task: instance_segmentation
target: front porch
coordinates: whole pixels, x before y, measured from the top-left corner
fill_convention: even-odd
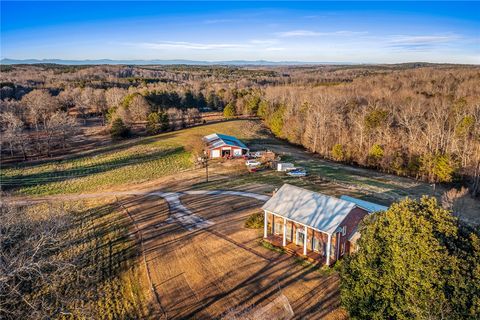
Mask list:
[[[274,245],[285,249],[287,253],[305,258],[308,260],[318,263],[329,265],[335,261],[336,257],[335,253],[336,249],[336,238],[331,235],[303,224],[290,220],[280,215],[265,211],[264,218],[264,239]]]
[[[303,246],[296,246],[293,242],[289,242],[286,246],[283,246],[283,240],[282,236],[270,235],[263,239],[267,241],[273,245],[285,249],[286,253],[294,256],[298,256],[304,258],[310,262],[322,264],[326,264],[326,259],[323,255],[318,252],[307,250],[307,255],[303,255]]]

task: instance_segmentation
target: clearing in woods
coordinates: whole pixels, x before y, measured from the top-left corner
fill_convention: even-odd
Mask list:
[[[337,196],[346,194],[386,204],[405,196],[418,197],[432,192],[430,185],[413,180],[325,161],[301,149],[274,138],[265,130],[258,120],[237,120],[206,125],[118,143],[79,153],[59,161],[31,162],[1,169],[2,189],[24,200],[70,200],[80,193],[88,199],[88,193],[113,197],[109,192],[135,189],[145,191],[179,192],[189,190],[241,190],[267,195],[285,182]],[[288,300],[296,317],[344,318],[338,299],[338,276],[331,270],[327,272],[295,261],[290,257],[264,248],[260,243],[261,235],[258,230],[245,229],[244,222],[251,213],[258,212],[262,202],[254,199],[235,196],[190,194],[180,197],[181,204],[195,215],[213,223],[199,229],[188,229],[172,218],[172,209],[165,200],[157,196],[122,196],[120,201],[131,214],[142,235],[145,257],[155,291],[161,302],[162,310],[153,310],[165,314],[170,318],[211,318],[251,309],[264,310],[274,301]],[[211,162],[210,181],[205,183],[205,169],[195,168],[190,149],[200,137],[213,132],[234,135],[245,141],[252,149],[260,150],[268,148],[280,154],[283,159],[307,168],[310,174],[304,178],[292,178],[271,169],[249,174],[242,161]],[[105,291],[117,295],[98,303],[108,305],[110,315],[152,315],[152,305],[157,305],[149,287],[145,270],[139,260],[118,269],[113,287]],[[478,201],[468,200],[462,219],[478,223],[480,208]],[[102,227],[113,223],[128,223],[124,211],[122,219],[117,207],[114,213],[101,215]],[[121,228],[122,240],[131,241],[127,234],[134,231],[133,224]],[[112,241],[110,237],[97,239],[95,247],[102,247]],[[128,296],[134,297],[135,307],[128,306]],[[144,299],[145,306],[137,306],[139,299]],[[85,219],[98,219],[85,213]],[[441,187],[436,190],[438,196],[444,191]],[[118,301],[114,308],[111,304],[113,300]],[[122,270],[135,270],[125,274]],[[80,231],[75,237],[84,236]]]

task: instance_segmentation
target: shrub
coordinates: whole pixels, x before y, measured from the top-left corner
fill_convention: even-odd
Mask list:
[[[264,217],[262,213],[255,213],[251,215],[250,215],[247,220],[246,219],[245,226],[246,228],[255,229],[259,229],[264,227]]]
[[[126,127],[122,120],[118,118],[113,121],[110,131],[111,137],[114,139],[119,139],[126,138],[130,135],[130,131],[128,127]]]

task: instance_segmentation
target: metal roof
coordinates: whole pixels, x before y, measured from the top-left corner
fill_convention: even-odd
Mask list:
[[[340,195],[340,199],[351,202],[355,204],[359,207],[371,213],[388,210],[388,207],[384,206],[374,203],[359,199],[351,197],[346,195],[342,195],[341,197]]]
[[[262,209],[296,222],[313,228],[329,234],[333,234],[341,223],[352,209],[356,207],[354,203],[294,186],[285,183],[273,196],[272,198],[263,205]]]
[[[233,146],[248,150],[247,146],[245,144],[235,137],[227,135],[215,133],[214,133],[204,137],[203,139],[207,144],[210,149],[216,148],[227,145],[228,146]]]

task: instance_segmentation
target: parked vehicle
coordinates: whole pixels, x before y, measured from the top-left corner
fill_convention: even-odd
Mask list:
[[[289,171],[286,173],[288,176],[295,177],[303,177],[307,175],[307,173],[304,169],[300,168],[297,168],[297,169]]]
[[[254,167],[262,165],[260,164],[262,163],[257,160],[256,160],[250,159],[252,160],[246,160],[245,165],[246,163],[247,167]]]

